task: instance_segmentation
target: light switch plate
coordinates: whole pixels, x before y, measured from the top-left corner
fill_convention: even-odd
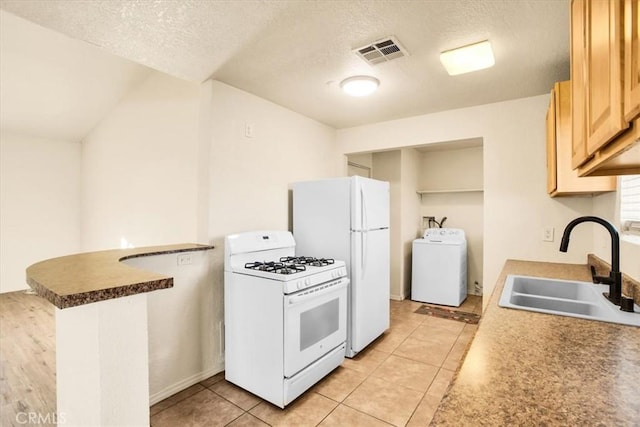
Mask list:
[[[245,137],[248,138],[253,138],[254,132],[254,124],[252,123],[247,123],[249,122],[245,123]]]

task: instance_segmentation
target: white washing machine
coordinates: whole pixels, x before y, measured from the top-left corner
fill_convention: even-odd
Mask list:
[[[467,298],[467,245],[464,230],[451,228],[430,228],[424,231],[424,237],[413,241],[411,300],[441,305],[458,306]]]

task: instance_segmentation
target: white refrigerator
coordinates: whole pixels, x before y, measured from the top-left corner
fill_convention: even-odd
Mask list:
[[[293,232],[296,243],[296,255],[331,258],[346,261],[350,279],[350,284],[347,308],[347,357],[353,357],[389,328],[390,290],[390,255],[389,226],[390,222],[389,183],[356,176],[294,183],[293,188]]]

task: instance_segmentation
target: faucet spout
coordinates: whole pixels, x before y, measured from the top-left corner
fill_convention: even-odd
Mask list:
[[[562,252],[567,252],[571,233],[574,227],[583,222],[595,222],[606,228],[611,237],[611,259],[612,269],[606,281],[610,286],[610,291],[608,295],[604,294],[610,301],[617,305],[620,305],[621,295],[621,287],[620,256],[620,251],[619,234],[615,227],[608,221],[598,217],[592,216],[584,216],[572,220],[565,228],[561,241],[559,250]]]

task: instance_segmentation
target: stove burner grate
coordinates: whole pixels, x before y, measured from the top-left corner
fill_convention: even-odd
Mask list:
[[[313,266],[318,267],[326,266],[334,264],[335,260],[328,258],[320,258],[301,256],[291,256],[285,257],[280,258],[280,262],[291,262],[296,264]]]
[[[292,274],[304,271],[306,270],[306,266],[292,262],[275,262],[251,262],[245,264],[245,268],[255,270],[275,273],[278,274]]]

